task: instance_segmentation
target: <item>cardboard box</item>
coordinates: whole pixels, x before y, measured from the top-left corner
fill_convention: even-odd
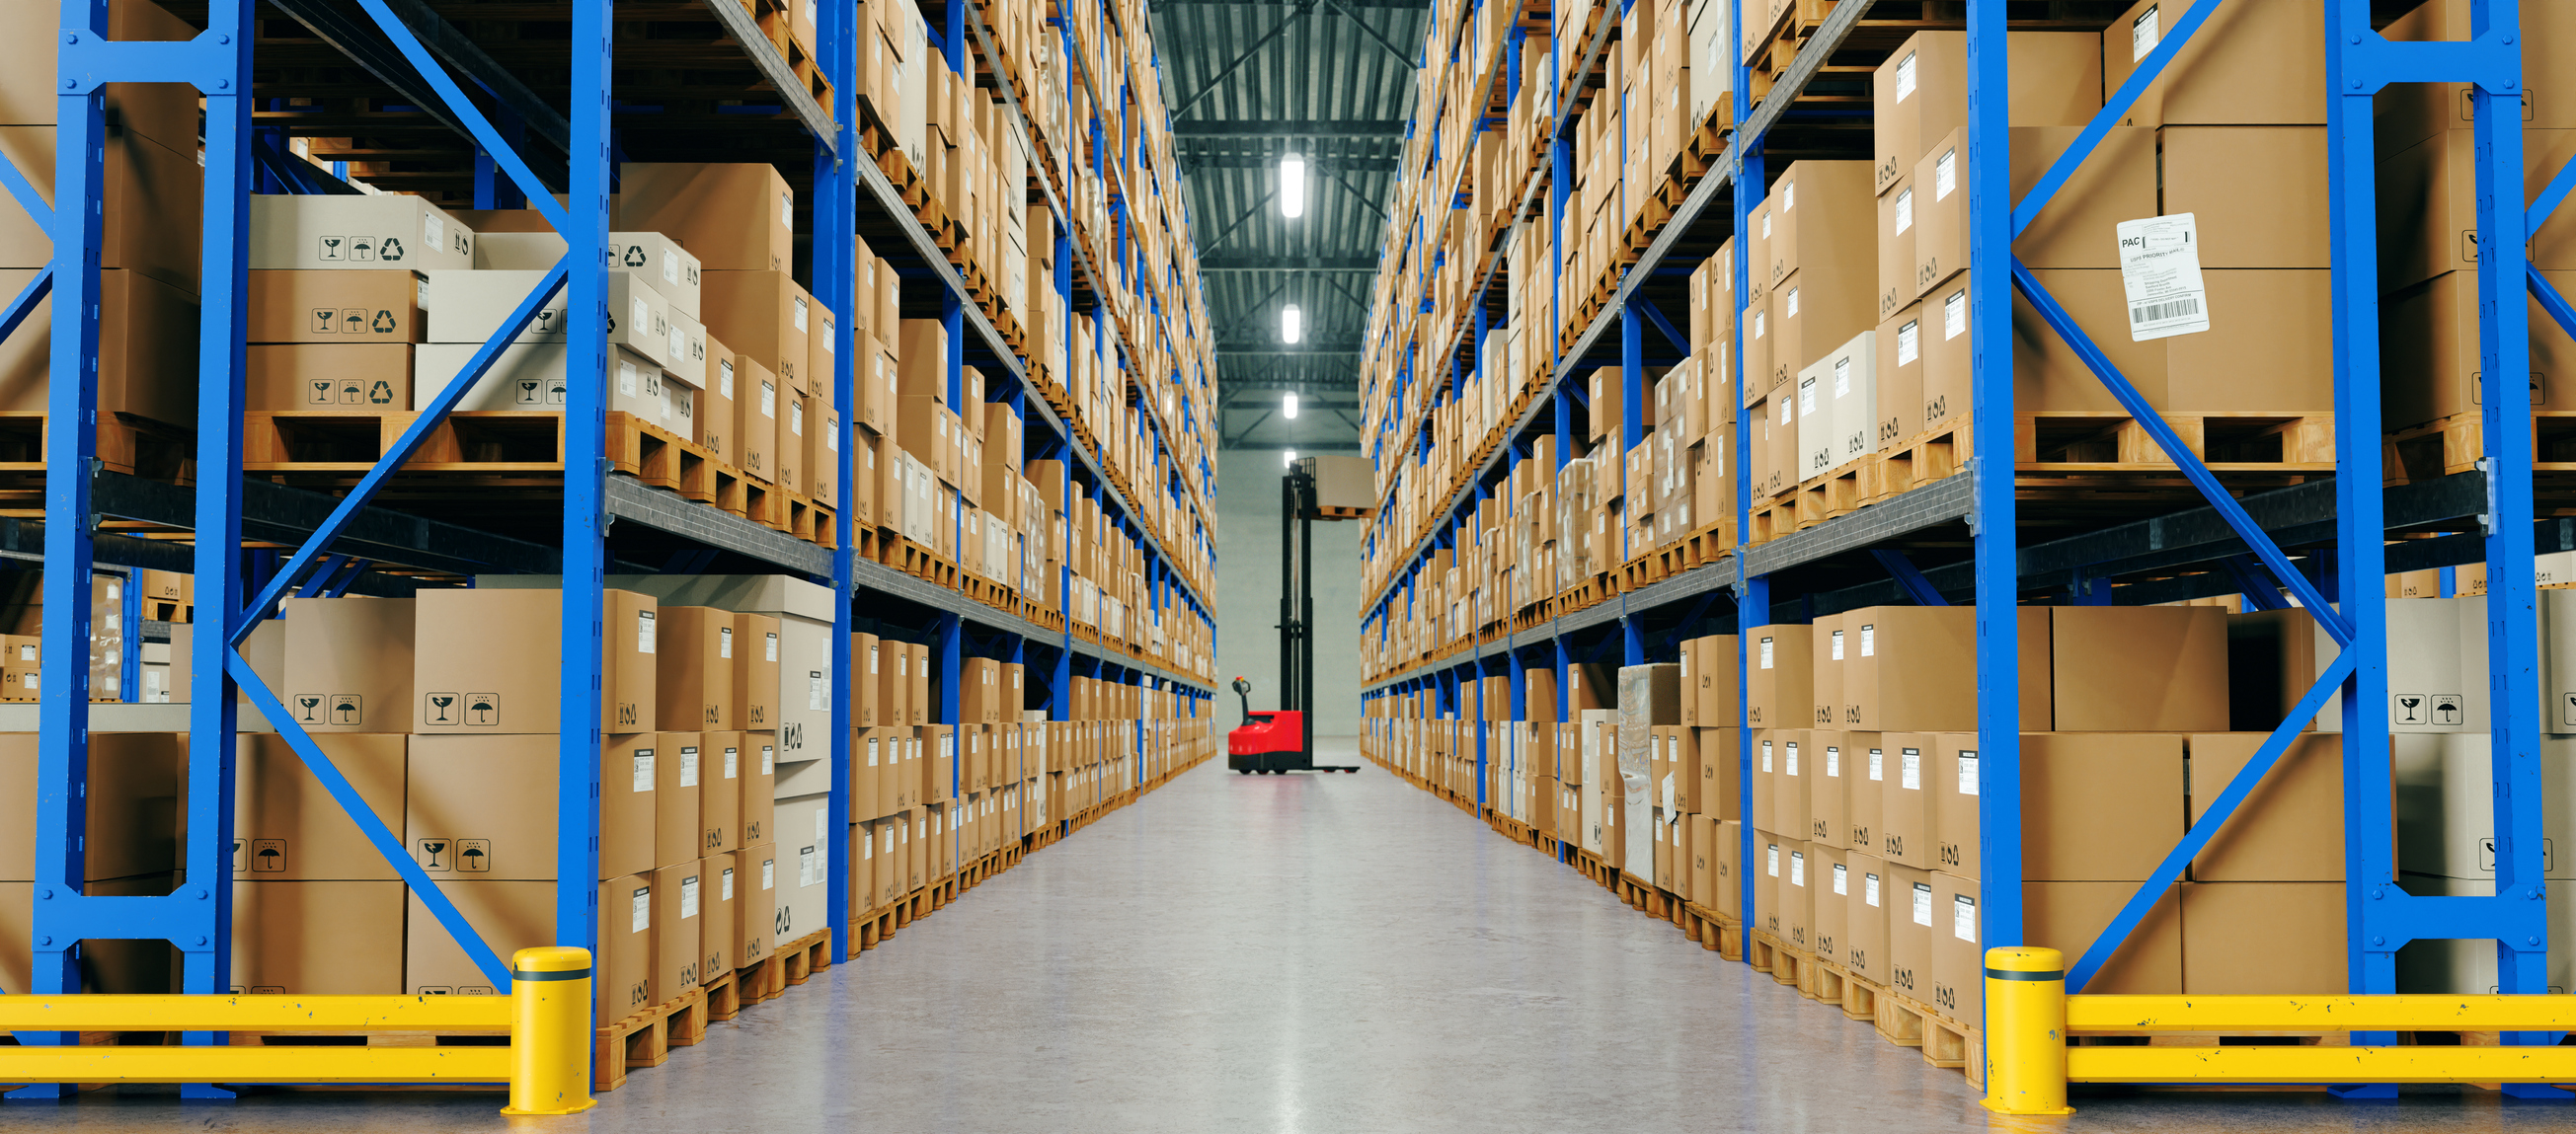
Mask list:
[[[780,619],[771,615],[742,612],[732,614],[732,639],[736,649],[731,669],[733,718],[746,730],[771,730],[777,725],[780,690]]]
[[[1843,632],[1842,615],[1818,615],[1811,624],[1811,695],[1810,712],[1799,722],[1821,728],[1830,728],[1840,723],[1846,643]]]
[[[2391,738],[2399,869],[2411,874],[2493,882],[2497,872],[2493,736],[2484,733],[2447,736],[2399,734]],[[2522,839],[2538,838],[2544,877],[2555,880],[2576,873],[2558,857],[2556,834],[2567,830],[2569,798],[2576,793],[2576,739],[2544,736],[2535,753],[2542,785],[2542,830],[2523,834]],[[2313,791],[2316,783],[2341,783],[2336,738],[2321,735],[2301,739],[2316,742],[2312,750],[2293,749],[2283,760],[2304,757],[2299,765],[2277,766],[2259,790],[2270,793],[2276,779],[2289,772],[2298,788]],[[2341,857],[2334,858],[2331,876],[2323,862],[2286,859],[2285,847],[2272,847],[2275,853],[2238,868],[2228,880],[2323,881],[2341,878]],[[2327,808],[2330,819],[2311,807],[2297,806],[2281,825],[2312,837],[2331,829],[2340,845],[2340,809]],[[2330,770],[2314,766],[2321,751]],[[2234,834],[2241,822],[2233,819],[2224,834]],[[2266,802],[2279,806],[2285,799],[2276,794]]]
[[[249,266],[253,273],[279,269],[350,270],[399,269],[418,271],[474,268],[474,232],[452,215],[423,197],[399,194],[333,195],[253,195],[250,201]],[[257,313],[259,292],[254,287],[252,308]],[[192,138],[168,141],[174,147]]]
[[[658,634],[656,653],[657,720],[664,724],[718,731],[741,727],[734,708],[734,692],[744,660],[737,656],[736,613],[704,606],[661,606],[657,608]]]
[[[2159,407],[2177,411],[2245,411],[2289,414],[2330,411],[2333,405],[2331,273],[2321,270],[2210,270],[2202,273],[2213,327],[2208,331],[2162,339],[2167,354],[2167,392]],[[2266,376],[2261,382],[2226,381],[2220,370],[2249,367]],[[2324,455],[2325,437],[2313,435],[2305,444],[2313,460]],[[2276,440],[2272,449],[2284,458],[2298,459],[2297,451]],[[2384,386],[2383,400],[2412,384],[2402,380]],[[2211,459],[2226,459],[2214,446]]]
[[[757,754],[746,751],[747,734],[739,731],[714,731],[702,735],[700,760],[701,764],[698,825],[700,829],[699,857],[730,851],[743,845],[743,831],[740,825],[746,782],[747,760],[757,760]]]
[[[2327,217],[2313,204],[2328,197],[2328,141],[2324,126],[2168,126],[2161,133],[2164,214],[2193,213],[2202,238],[2202,268],[2326,268],[2332,266]]]
[[[1887,981],[1890,908],[1896,897],[1886,862],[1874,854],[1861,850],[1842,851],[1842,926],[1838,942],[1840,963],[1862,978],[1883,986]]]
[[[1851,849],[1876,853],[1880,846],[1878,839],[1884,807],[1885,784],[1890,768],[1884,733],[1851,731],[1844,733],[1843,760],[1845,822],[1841,842]]]
[[[2052,688],[2055,728],[2059,731],[2223,731],[2214,726],[2227,718],[2226,660],[2227,640],[2225,611],[2211,607],[2050,607]]]
[[[1863,731],[1914,732],[1966,730],[1976,728],[1975,608],[1971,607],[1889,607],[1864,608],[1843,614],[1852,653],[1843,682],[1841,723]],[[2019,609],[2021,722],[2025,731],[2048,730],[2053,719],[2048,608]]]
[[[249,273],[247,343],[336,343],[359,342],[414,343],[425,342],[419,291],[420,276],[409,269],[328,271],[326,270],[255,270]]]
[[[2184,748],[2181,736],[2167,733],[2024,733],[2021,738],[2021,788],[2024,847],[2022,877],[2036,881],[2143,881],[2184,836]],[[1981,871],[1980,761],[1975,733],[1939,733],[1934,776],[1936,858],[1941,869],[1972,877]]]
[[[1918,304],[1909,304],[1878,326],[1873,339],[1876,349],[1873,450],[1884,452],[1911,440],[1924,431],[1924,309]]]
[[[2140,883],[2132,881],[2028,881],[2023,884],[2025,937],[2030,945],[2061,950],[2070,965],[2082,957],[2137,891]],[[2148,995],[2181,993],[2184,959],[2181,895],[2188,887],[2177,883],[2154,905],[2084,988],[2086,994]],[[2243,941],[2227,947],[2244,948]]]
[[[384,410],[408,408],[413,404],[413,345],[403,343],[308,343],[247,346],[244,408],[255,410]]]
[[[724,852],[703,857],[699,864],[701,961],[699,969],[702,979],[712,979],[741,966],[739,947],[743,930],[738,899],[748,880],[742,877],[735,852]]]
[[[403,957],[406,890],[400,881],[290,880],[265,877],[233,882],[231,987],[238,993],[288,995],[400,995],[404,989]]]
[[[703,733],[661,732],[654,735],[659,755],[655,765],[654,857],[657,869],[692,861],[697,857],[703,832],[700,823],[705,774]]]
[[[1812,714],[1812,632],[1805,626],[1784,624],[1755,628],[1752,667],[1746,675],[1746,722],[1751,728],[1789,727],[1805,723]]]
[[[553,735],[412,736],[403,794],[402,835],[417,864],[434,879],[539,881],[556,879],[556,796],[550,788],[496,790],[496,785],[551,784],[559,747]],[[662,798],[656,734],[610,736],[603,739],[599,848],[600,876],[613,878],[653,861],[657,807]]]
[[[774,481],[777,475],[775,453],[780,428],[778,422],[781,383],[774,370],[750,355],[737,352],[734,357],[735,374],[741,393],[735,402],[734,443],[738,454],[733,458],[747,475],[765,481]]]
[[[554,733],[561,727],[561,591],[477,588],[423,591],[418,598],[413,684],[422,705],[412,729],[427,734],[498,733]],[[612,588],[604,593],[600,728],[607,733],[650,732],[656,721],[656,601],[649,596]]]
[[[1811,829],[1811,792],[1810,763],[1806,759],[1813,738],[1807,730],[1774,730],[1772,736],[1775,746],[1772,752],[1771,807],[1768,830],[1799,838]]]
[[[21,33],[0,41],[0,123],[54,126],[62,89],[58,79],[60,45],[50,22],[12,27]],[[193,143],[197,135],[198,95],[181,84],[112,83],[103,85],[106,117],[112,129],[138,133],[172,147]],[[199,29],[147,0],[121,0],[107,8],[103,31],[111,41],[182,41],[192,39]],[[22,34],[40,27],[42,34]]]
[[[141,272],[190,295],[200,290],[203,171],[193,159],[196,149],[193,106],[187,131],[173,144],[112,124],[102,140],[99,267]],[[9,162],[44,200],[53,200],[57,161],[56,132],[51,126],[0,126],[0,160]],[[0,267],[37,270],[52,264],[52,240],[42,224],[20,208],[0,209]]]
[[[806,382],[815,309],[811,296],[785,271],[710,270],[705,273],[702,303],[706,330],[741,355],[747,355],[776,374],[783,384],[801,387]]]
[[[237,879],[312,881],[399,881],[401,877],[282,737],[272,733],[245,733],[238,736],[232,876]],[[402,830],[408,738],[402,734],[370,735],[323,734],[315,740],[337,770],[390,830]]]
[[[745,846],[772,841],[777,836],[775,818],[776,736],[775,732],[749,731],[742,734],[743,782],[741,786],[738,827],[741,832],[739,844]]]
[[[1848,836],[1850,807],[1848,801],[1855,769],[1851,759],[1850,734],[1829,730],[1815,730],[1810,733],[1805,756],[1805,775],[1808,800],[1808,841],[1819,847],[1840,847]]]
[[[1933,989],[1934,941],[1937,902],[1931,872],[1889,861],[1886,866],[1892,890],[1887,951],[1889,988],[1898,995],[1920,1004],[1929,1003]],[[1938,927],[1940,932],[1947,933],[1947,925]]]
[[[602,883],[600,897],[601,921],[592,988],[599,1018],[613,1019],[654,1003],[649,997],[650,876],[633,875]],[[483,880],[441,882],[441,892],[503,962],[519,949],[550,945],[556,941],[556,888],[552,882]],[[499,995],[488,974],[476,966],[416,895],[406,898],[403,958],[404,995]]]
[[[2311,733],[2297,738],[2194,860],[2191,878],[2204,882],[2344,880],[2343,776],[2340,737]],[[2236,732],[2190,735],[2191,816],[2195,823],[2249,762],[2268,734]],[[2403,736],[2395,743],[2400,853],[2404,869],[2414,869],[2410,853],[2428,841],[2410,837],[2409,753],[2418,749],[2406,742],[2422,740],[2439,747],[2465,738]],[[2488,801],[2482,760],[2478,776],[2481,786],[2471,806]]]
[[[1849,899],[1855,883],[1850,873],[1847,852],[1840,848],[1823,846],[1810,842],[1806,849],[1811,893],[1808,930],[1809,945],[1817,959],[1837,965],[1848,965],[1844,952],[1849,922]]]
[[[1967,33],[1960,31],[1918,31],[1886,58],[1873,77],[1873,178],[1876,191],[1887,194],[1934,142],[1968,124]],[[2082,127],[2101,106],[2104,91],[2099,37],[2086,33],[2016,32],[2009,36],[2009,65],[2012,76],[2008,122],[2013,127],[2049,126]]]
[[[2386,382],[2382,390],[2383,416],[2392,429],[2478,412],[2483,400],[2476,276],[2469,272],[2451,272],[2394,292],[2382,300]],[[2576,345],[2535,300],[2527,300],[2530,359],[2529,407],[2538,411],[2576,408]],[[2565,293],[2576,288],[2576,272],[2542,271],[2542,276]]]
[[[766,164],[628,163],[619,166],[619,194],[614,201],[618,230],[661,233],[697,257],[708,274],[720,271],[788,272],[794,265],[794,202],[792,190],[773,166]]]
[[[2328,77],[2324,60],[2323,0],[2282,0],[2243,7],[2222,3],[2135,102],[2120,126],[2324,124]],[[2117,90],[2191,8],[2195,0],[2141,0],[2102,32],[2102,90]]]
[[[1915,252],[1918,228],[1915,190],[1912,181],[1912,163],[1891,187],[1883,188],[1878,201],[1879,230],[1877,240],[1877,317],[1884,321],[1911,303],[1924,290],[1915,273]]]
[[[341,598],[291,598],[281,601],[279,619],[286,627],[286,673],[282,700],[296,723],[310,733],[397,733],[408,731],[410,707],[413,702],[415,600],[345,596]]]
[[[1880,741],[1884,752],[1878,851],[1889,863],[1929,870],[1936,862],[1934,846],[1935,827],[1933,781],[1938,750],[1946,734],[1884,733]]]
[[[121,411],[168,423],[194,423],[196,410],[198,313],[195,299],[182,290],[134,271],[108,270],[100,272],[98,406],[102,412]],[[31,310],[16,332],[0,342],[0,411],[46,412],[50,353],[50,294]],[[15,296],[42,273],[40,269],[0,269],[0,291]]]
[[[2183,994],[2343,995],[2349,989],[2345,883],[2340,882],[2212,882],[2182,887]],[[2246,941],[2262,941],[2263,948],[2245,948]]]
[[[694,860],[658,869],[649,876],[652,905],[648,978],[650,1003],[667,1004],[699,986],[704,955],[703,941],[705,894],[701,862]]]
[[[1933,923],[1931,927],[1931,994],[1928,1004],[1935,1012],[1948,1019],[1973,1026],[1983,1023],[1983,953],[1978,881],[1935,870],[1929,877],[1933,893]]]

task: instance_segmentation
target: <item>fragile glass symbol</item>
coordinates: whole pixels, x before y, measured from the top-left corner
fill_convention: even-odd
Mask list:
[[[432,710],[430,724],[450,724],[455,723],[448,714],[448,709],[455,703],[456,695],[451,693],[433,693],[426,695]]]

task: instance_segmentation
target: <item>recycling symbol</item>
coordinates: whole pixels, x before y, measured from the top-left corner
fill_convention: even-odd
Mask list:
[[[645,255],[640,245],[629,245],[623,258],[623,265],[629,267],[643,267],[646,263]]]
[[[398,238],[388,237],[382,241],[379,251],[380,258],[385,261],[398,261],[404,258],[403,246]]]
[[[371,326],[374,333],[385,334],[393,333],[396,329],[395,321],[390,309],[377,309]]]
[[[389,382],[381,379],[373,383],[368,393],[369,404],[388,405],[393,401],[393,391]]]

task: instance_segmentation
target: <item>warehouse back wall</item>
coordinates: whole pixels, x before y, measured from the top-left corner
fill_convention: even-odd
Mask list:
[[[1280,482],[1284,471],[1279,452],[1269,450],[1221,451],[1218,483],[1219,559],[1223,582],[1218,595],[1217,669],[1221,691],[1238,674],[1251,680],[1254,709],[1277,708],[1282,687],[1278,672],[1278,602],[1280,594]],[[1318,735],[1355,735],[1359,729],[1358,607],[1361,601],[1358,550],[1363,523],[1316,522],[1313,589],[1317,608],[1316,703],[1321,709],[1314,726]],[[1226,692],[1219,697],[1218,723],[1228,729],[1240,723],[1240,702]]]

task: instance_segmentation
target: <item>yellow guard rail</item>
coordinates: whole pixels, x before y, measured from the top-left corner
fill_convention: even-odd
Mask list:
[[[47,1032],[109,1031],[408,1032],[508,1034],[509,1046],[407,1047],[337,1046],[0,1046],[0,1083],[126,1082],[149,1083],[508,1083],[511,1098],[504,1114],[550,1115],[580,1112],[592,1106],[587,1059],[592,1007],[591,954],[579,948],[543,947],[518,951],[512,958],[513,989],[508,997],[219,995],[0,995],[0,1030]]]
[[[2283,1084],[2576,1083],[2576,1048],[2529,1046],[2068,1046],[2069,1032],[2304,1033],[2327,1031],[2576,1031],[2576,995],[2364,995],[2330,996],[2066,995],[2062,954],[2055,949],[1995,948],[1986,954],[1985,986],[1989,1039],[1988,1109],[2006,1114],[2070,1114],[2066,1099],[2069,1082]]]

